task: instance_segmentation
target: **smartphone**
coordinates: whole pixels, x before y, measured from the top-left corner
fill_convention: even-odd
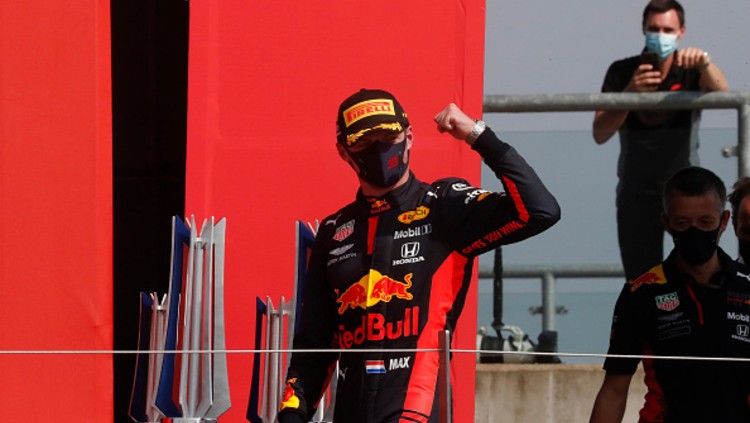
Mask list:
[[[659,66],[660,62],[658,54],[655,52],[643,52],[640,57],[641,64],[651,64],[654,71],[659,71]]]

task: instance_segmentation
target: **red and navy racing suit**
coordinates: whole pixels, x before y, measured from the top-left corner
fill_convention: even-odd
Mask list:
[[[721,271],[712,277],[708,285],[695,284],[689,275],[683,274],[675,267],[675,253],[671,254],[665,261],[624,286],[615,307],[609,353],[637,355],[721,357],[750,357],[750,269],[734,261],[719,249]],[[647,388],[646,401],[640,413],[640,422],[704,422],[719,423],[750,422],[750,368],[743,362],[644,359],[643,363]],[[627,358],[606,358],[604,368],[609,374],[633,374],[640,360]]]
[[[470,282],[475,256],[503,244],[520,241],[543,231],[559,220],[559,206],[532,169],[512,147],[499,139],[487,128],[472,146],[503,183],[506,193],[496,193],[473,187],[463,179],[445,178],[428,185],[410,175],[408,182],[381,198],[368,198],[359,193],[355,201],[323,220],[315,240],[305,285],[299,326],[293,342],[294,349],[422,349],[437,348],[439,330],[454,328],[463,306]],[[288,413],[310,418],[331,375],[337,358],[340,366],[335,404],[334,422],[436,422],[437,416],[436,382],[438,371],[438,353],[363,353],[332,354],[293,353],[280,413],[281,421],[296,421]]]

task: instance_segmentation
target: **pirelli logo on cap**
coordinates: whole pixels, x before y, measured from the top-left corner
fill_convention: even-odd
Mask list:
[[[345,110],[343,113],[344,121],[347,128],[357,121],[364,118],[375,115],[389,115],[396,116],[395,109],[392,99],[374,99],[361,102],[354,105]]]

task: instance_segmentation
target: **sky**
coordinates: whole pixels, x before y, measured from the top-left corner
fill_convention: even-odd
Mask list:
[[[641,28],[642,10],[646,3],[620,0],[514,1],[487,0],[484,94],[522,95],[548,93],[599,93],[605,71],[612,61],[639,53],[645,43]],[[506,264],[620,264],[616,237],[614,200],[619,142],[616,136],[602,146],[595,145],[590,133],[593,112],[558,113],[485,114],[484,119],[503,139],[516,147],[537,171],[561,204],[563,215],[560,223],[541,236],[505,248]],[[750,14],[750,0],[686,0],[681,2],[686,10],[686,34],[679,47],[694,46],[706,50],[726,74],[731,90],[750,92],[750,31],[745,20]],[[730,187],[737,175],[737,158],[723,158],[720,153],[722,147],[736,144],[737,113],[733,110],[710,110],[703,112],[700,155],[700,164],[715,171]],[[737,253],[730,234],[726,232],[721,245],[731,254]],[[493,188],[497,183],[485,167],[481,185]],[[490,265],[492,259],[485,254],[480,261],[482,266]],[[580,285],[594,287],[602,280],[589,280]],[[664,248],[671,249],[671,242],[667,240]]]

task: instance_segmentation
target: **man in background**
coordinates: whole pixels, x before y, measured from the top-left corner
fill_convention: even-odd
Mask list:
[[[750,276],[747,268],[731,259],[718,246],[718,241],[729,220],[729,212],[724,210],[726,195],[724,184],[713,172],[699,167],[689,167],[679,171],[667,181],[663,197],[665,213],[660,221],[673,238],[675,247],[666,260],[625,284],[615,306],[608,355],[654,356],[643,360],[647,391],[639,422],[685,423],[690,422],[735,423],[750,421],[750,374],[747,363],[728,361],[698,361],[686,359],[659,359],[659,356],[710,357],[750,357]],[[606,374],[592,410],[591,423],[618,423],[622,421],[630,382],[641,358],[608,357],[603,364]]]
[[[738,254],[738,261],[744,264],[750,264],[750,177],[742,177],[734,184],[732,192],[729,197],[729,201],[732,209],[732,223],[739,243]]]
[[[617,172],[619,180],[616,199],[619,248],[626,277],[629,281],[663,260],[663,229],[658,221],[662,213],[661,194],[666,179],[677,170],[697,163],[699,109],[673,111],[597,111],[593,123],[593,136],[597,144],[604,144],[618,131],[621,147]],[[672,0],[653,0],[643,9],[642,28],[645,38],[645,47],[642,54],[615,61],[607,71],[601,92],[710,91],[724,91],[728,89],[726,78],[707,52],[699,48],[691,47],[676,49],[686,33],[684,9],[679,2]]]

